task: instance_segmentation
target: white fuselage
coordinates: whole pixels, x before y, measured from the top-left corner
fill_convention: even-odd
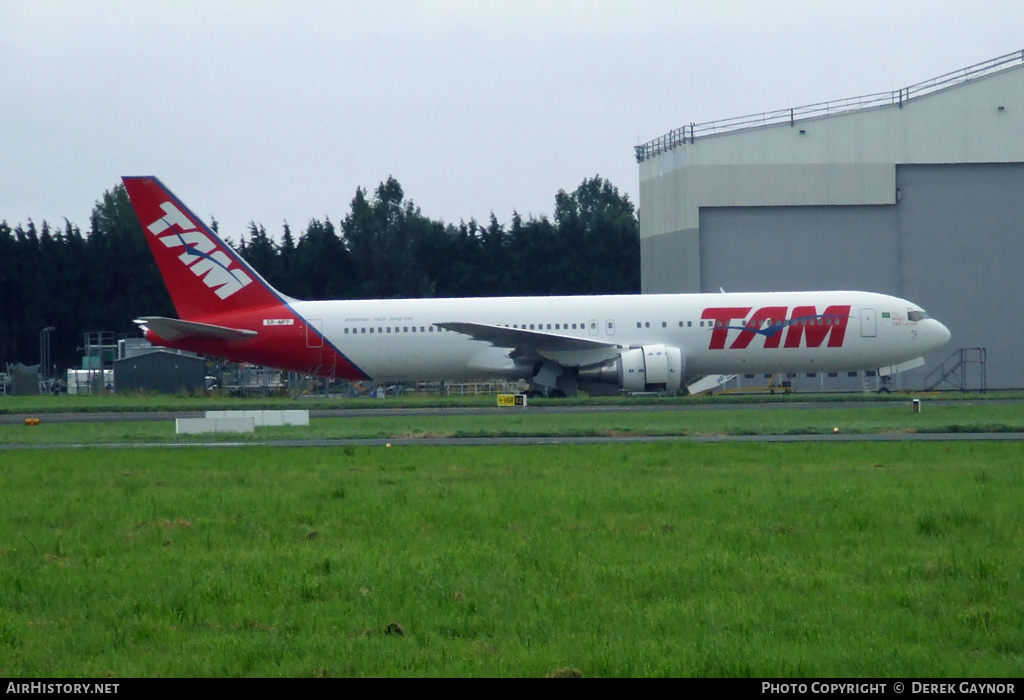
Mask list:
[[[892,296],[863,292],[820,292],[743,293],[556,297],[527,297],[289,302],[291,308],[366,375],[377,381],[468,379],[490,376],[529,377],[532,367],[512,361],[508,349],[457,331],[441,329],[437,324],[470,323],[540,332],[547,335],[595,340],[625,348],[662,345],[681,349],[688,375],[766,372],[812,372],[875,369],[913,359],[948,342],[949,331],[910,302]],[[574,352],[559,358],[561,365],[581,367],[601,361],[599,353]]]

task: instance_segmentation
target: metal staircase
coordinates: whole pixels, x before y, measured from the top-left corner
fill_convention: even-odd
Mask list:
[[[945,384],[949,388],[963,392],[971,390],[968,386],[968,367],[972,365],[978,365],[978,390],[984,393],[987,389],[986,366],[986,348],[982,347],[962,348],[956,351],[925,377],[924,383],[926,391],[937,390]]]

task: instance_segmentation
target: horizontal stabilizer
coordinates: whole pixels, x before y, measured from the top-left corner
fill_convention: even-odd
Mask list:
[[[144,331],[151,331],[165,341],[175,341],[185,339],[200,339],[239,340],[255,337],[258,333],[252,330],[240,329],[163,317],[142,317],[133,321]]]

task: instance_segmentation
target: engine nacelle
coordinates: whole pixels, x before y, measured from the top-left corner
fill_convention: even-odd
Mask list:
[[[662,391],[675,394],[680,390],[685,372],[685,361],[682,351],[678,348],[662,345],[649,345],[623,351],[617,358],[589,368],[579,368],[579,378],[580,382],[594,382],[606,384],[616,384],[622,389],[629,392]]]

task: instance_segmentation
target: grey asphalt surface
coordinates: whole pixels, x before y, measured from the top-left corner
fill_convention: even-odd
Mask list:
[[[531,414],[557,414],[576,413],[585,414],[641,412],[673,412],[740,410],[744,409],[769,411],[841,409],[882,407],[905,404],[909,409],[912,398],[901,401],[775,402],[771,403],[653,404],[597,406],[548,405],[544,406],[529,406],[525,409],[516,409],[492,407],[394,408],[310,409],[310,418],[485,415],[502,414],[523,410]],[[33,415],[47,422],[124,422],[172,420],[178,418],[203,417],[204,411],[143,411],[139,412],[100,412],[22,413],[0,414],[0,424],[23,423],[26,417]],[[947,400],[922,398],[924,407],[963,404],[962,400]],[[1002,404],[1023,403],[1022,399],[983,400],[985,404]],[[289,408],[302,409],[301,402],[297,402]]]
[[[933,433],[887,434],[687,436],[527,437],[380,439],[331,439],[154,443],[24,444],[0,445],[0,450],[96,447],[121,448],[144,447],[152,448],[276,446],[281,447],[410,446],[456,446],[648,443],[674,441],[702,443],[751,442],[764,443],[849,442],[1024,441],[1024,433]],[[734,404],[651,404],[631,406],[548,406],[513,409],[492,407],[411,409],[400,408],[319,409],[309,411],[312,418],[472,415],[498,414],[516,410],[525,410],[534,414],[594,413],[731,410],[743,409],[772,410],[844,409],[900,405],[892,401],[844,401],[840,402],[813,402]],[[202,417],[203,411],[162,411],[158,412],[95,412],[36,414],[48,423],[161,421],[187,417]],[[0,424],[23,423],[27,414],[0,414]],[[961,401],[926,400],[926,405],[950,405]],[[1020,399],[996,400],[995,403],[1019,403]]]
[[[469,438],[282,440],[268,441],[147,443],[21,444],[0,445],[0,451],[41,449],[110,448],[120,449],[133,448],[238,448],[265,446],[288,448],[309,447],[378,447],[431,446],[438,447],[471,446],[578,445],[677,442],[704,443],[793,443],[908,442],[999,442],[1024,440],[1024,433],[919,433],[915,434],[799,435],[689,436],[585,437],[515,437]]]

